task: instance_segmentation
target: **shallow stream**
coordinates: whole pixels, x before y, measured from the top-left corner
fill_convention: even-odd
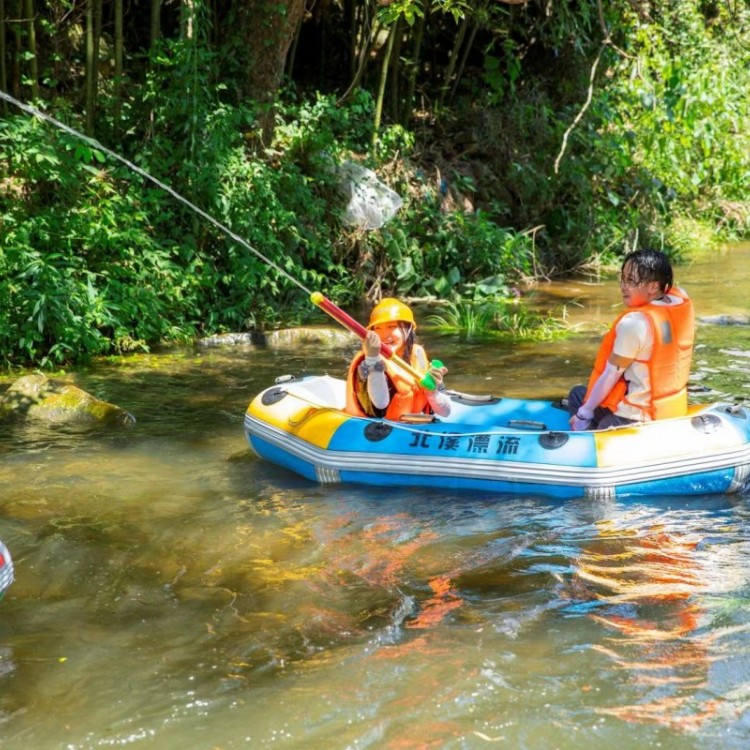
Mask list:
[[[750,495],[603,502],[315,485],[255,458],[244,441],[241,421],[250,398],[284,372],[343,374],[357,342],[348,347],[190,349],[104,362],[70,376],[77,385],[134,413],[138,423],[129,430],[89,431],[13,428],[0,435],[0,536],[14,555],[17,579],[0,605],[0,749],[5,750],[78,750],[115,747],[158,750],[504,748],[536,750],[748,748],[750,730]],[[536,291],[539,306],[565,310],[567,322],[580,331],[568,340],[537,344],[471,344],[427,333],[422,341],[450,367],[450,386],[472,392],[557,398],[586,376],[602,328],[614,315],[619,297],[616,282],[549,284]],[[696,400],[750,399],[750,326],[699,325],[692,386]],[[750,287],[750,245],[679,268],[675,277],[694,297],[698,316],[745,315]]]

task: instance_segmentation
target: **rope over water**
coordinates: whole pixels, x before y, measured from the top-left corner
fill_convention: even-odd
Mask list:
[[[130,161],[102,145],[99,141],[82,133],[50,116],[30,105],[21,102],[0,89],[0,99],[4,100],[33,116],[48,122],[63,131],[83,141],[94,148],[103,152],[118,161],[171,195],[177,200],[201,216],[222,232],[252,253],[262,261],[297,286],[309,296],[313,294],[302,283],[230,229],[167,185]]]

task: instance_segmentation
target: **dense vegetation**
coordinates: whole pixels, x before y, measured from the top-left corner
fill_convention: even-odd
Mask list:
[[[169,185],[310,289],[319,289],[345,307],[386,292],[407,297],[438,297],[457,306],[476,305],[481,318],[502,326],[504,301],[523,280],[607,265],[632,246],[649,242],[678,255],[696,242],[750,234],[750,98],[750,12],[746,5],[690,0],[650,3],[588,0],[513,4],[483,0],[328,0],[307,11],[303,0],[133,0],[0,0],[0,89],[95,139]],[[218,331],[268,327],[312,314],[307,295],[247,248],[100,149],[3,100],[0,124],[0,352],[5,363],[54,364]],[[405,200],[397,215],[377,231],[353,227],[345,219],[347,161],[368,166]]]

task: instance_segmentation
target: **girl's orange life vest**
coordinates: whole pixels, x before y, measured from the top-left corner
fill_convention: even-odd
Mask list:
[[[669,294],[684,299],[681,305],[661,305],[649,304],[633,309],[629,309],[620,314],[602,341],[587,388],[586,399],[604,369],[612,352],[616,335],[616,326],[624,315],[634,312],[643,313],[649,322],[653,339],[652,357],[647,362],[651,389],[650,402],[647,408],[627,400],[628,383],[622,375],[610,393],[600,405],[615,413],[619,404],[623,402],[646,411],[652,420],[683,416],[687,413],[687,385],[690,369],[694,335],[694,316],[692,302],[682,290],[674,287],[669,290]]]
[[[390,359],[384,359],[385,371],[392,396],[384,416],[388,420],[398,421],[402,415],[412,413],[425,413],[429,408],[425,390],[417,384],[412,376]],[[365,355],[361,353],[352,360],[347,379],[347,393],[346,412],[355,416],[375,416],[367,392],[367,383],[360,380],[357,370]],[[428,361],[422,346],[415,344],[412,350],[410,365],[418,369],[426,370]]]

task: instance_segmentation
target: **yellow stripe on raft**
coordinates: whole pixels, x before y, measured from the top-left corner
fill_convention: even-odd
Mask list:
[[[597,466],[608,467],[659,462],[660,459],[683,458],[692,455],[700,455],[735,447],[741,443],[740,435],[727,424],[713,432],[706,433],[691,427],[689,419],[683,418],[657,421],[631,428],[622,428],[594,433],[597,455]]]
[[[248,413],[285,432],[323,449],[327,449],[334,434],[341,424],[350,419],[350,415],[334,409],[320,408],[296,398],[289,393],[285,398],[270,406],[264,406],[259,398],[254,399],[248,409]]]

